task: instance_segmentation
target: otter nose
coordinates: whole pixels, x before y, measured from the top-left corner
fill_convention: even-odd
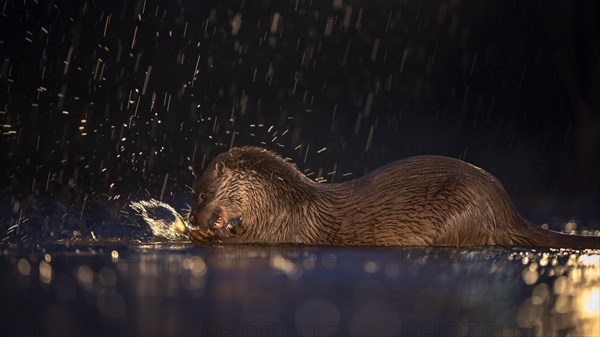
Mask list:
[[[193,225],[195,222],[195,217],[193,211],[188,217],[188,219],[189,223]]]

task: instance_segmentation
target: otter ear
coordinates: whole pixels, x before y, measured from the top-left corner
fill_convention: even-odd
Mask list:
[[[217,162],[215,165],[215,169],[216,173],[218,176],[223,175],[223,174],[226,170],[227,169],[224,163],[222,162]]]

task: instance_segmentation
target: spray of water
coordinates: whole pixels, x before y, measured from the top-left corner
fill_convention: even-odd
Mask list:
[[[170,205],[154,199],[148,200],[136,201],[130,202],[130,207],[134,210],[140,213],[141,216],[151,229],[153,234],[153,241],[180,241],[187,240],[186,230],[189,226],[188,222]]]

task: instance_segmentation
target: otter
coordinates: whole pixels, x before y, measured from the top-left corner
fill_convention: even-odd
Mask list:
[[[185,230],[192,240],[211,243],[309,244],[314,245],[429,246],[506,246],[600,248],[600,238],[562,234],[534,226],[519,215],[502,185],[494,176],[480,168],[457,159],[438,156],[418,156],[392,162],[360,178],[342,183],[318,183],[306,177],[292,164],[273,152],[258,147],[236,147],[217,156],[209,165],[195,184],[195,206],[189,216],[189,224]]]

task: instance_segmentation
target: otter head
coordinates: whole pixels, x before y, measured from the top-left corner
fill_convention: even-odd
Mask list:
[[[246,204],[245,193],[243,187],[239,186],[239,176],[232,170],[227,167],[225,162],[220,160],[215,160],[197,181],[194,186],[195,194],[195,207],[190,214],[189,219],[190,224],[189,233],[193,239],[200,241],[222,241],[222,239],[233,237],[243,233],[243,215]]]
[[[189,218],[190,226],[188,230],[191,238],[198,241],[219,242],[275,242],[279,240],[287,240],[292,230],[290,223],[292,219],[291,214],[302,205],[299,186],[309,181],[294,166],[275,154],[264,149],[251,147],[240,147],[221,154],[212,161],[195,184],[195,206]]]

